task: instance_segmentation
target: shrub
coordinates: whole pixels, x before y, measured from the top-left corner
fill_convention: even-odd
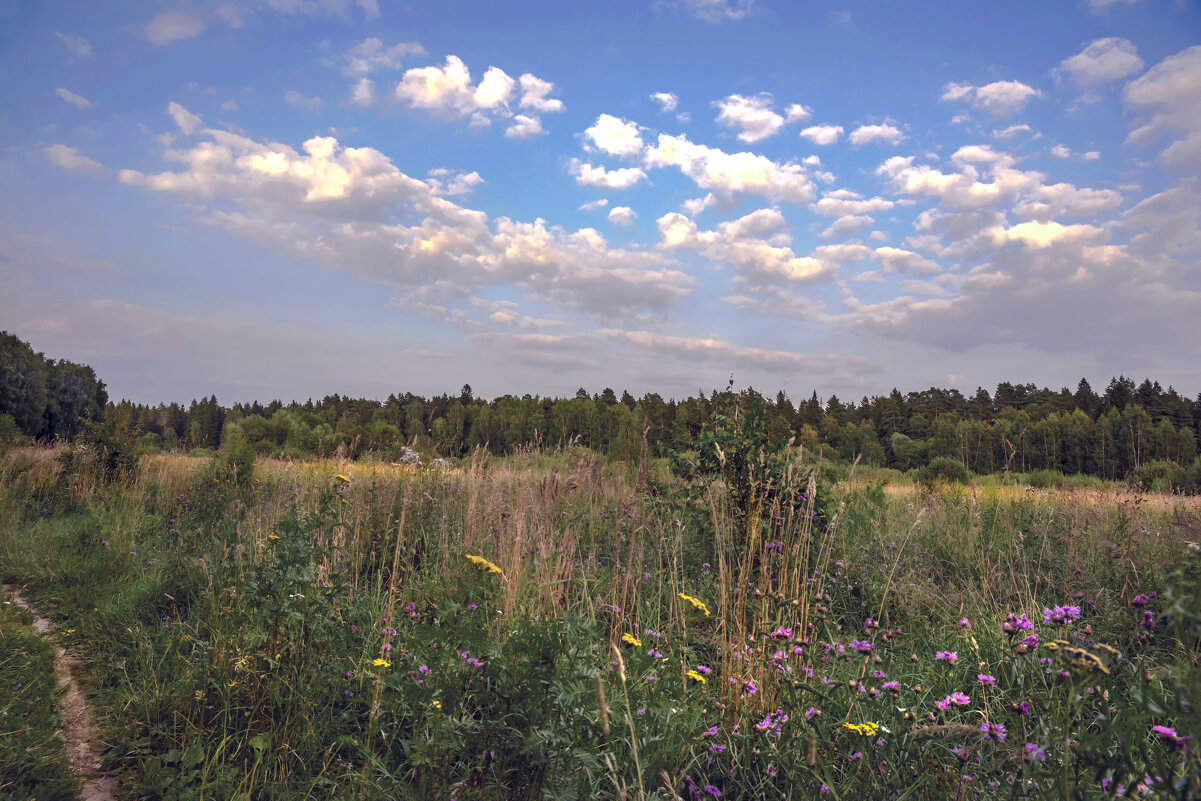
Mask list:
[[[926,488],[931,489],[940,483],[957,484],[968,484],[971,480],[971,474],[960,462],[949,457],[936,457],[926,467],[918,469],[915,476],[917,483]]]

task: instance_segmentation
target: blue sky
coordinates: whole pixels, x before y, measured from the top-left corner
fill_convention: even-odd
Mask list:
[[[217,394],[221,400],[454,392],[467,381],[481,394],[571,394],[579,386],[678,396],[726,384],[847,398],[934,386],[993,387],[1000,380],[1071,386],[1083,375],[1102,388],[1112,375],[1149,376],[1191,395],[1201,390],[1201,8],[1172,0],[1084,0],[1060,3],[778,2],[774,0],[645,0],[601,3],[288,0],[97,4],[0,0],[0,325],[50,355],[93,364],[115,397],[155,403]]]

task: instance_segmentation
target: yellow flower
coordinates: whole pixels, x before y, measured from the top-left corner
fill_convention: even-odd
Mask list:
[[[688,677],[693,679],[705,685],[707,682],[706,678],[698,672],[694,670],[688,670],[686,674]]]
[[[710,609],[699,599],[682,593],[678,593],[680,598],[690,603],[696,609],[703,612],[705,616],[710,616]]]
[[[350,479],[346,475],[342,474],[337,474],[336,479],[340,480],[348,484],[351,483]]]
[[[382,658],[380,658],[373,661],[373,666],[386,668],[390,667],[390,663]]]
[[[642,644],[640,640],[631,634],[626,633],[622,635],[622,641],[636,647],[640,647]]]
[[[464,554],[465,558],[484,571],[494,573],[499,575],[503,575],[503,571],[496,565],[485,558],[468,554]]]
[[[76,630],[73,628],[65,630],[65,634],[68,635],[73,634]]]
[[[434,700],[433,702],[432,700],[432,705],[436,708],[440,710],[442,707],[442,703],[438,700]]]
[[[846,722],[842,725],[849,730],[865,736],[871,736],[876,734],[881,728],[878,723],[866,722],[859,724],[855,724]]]

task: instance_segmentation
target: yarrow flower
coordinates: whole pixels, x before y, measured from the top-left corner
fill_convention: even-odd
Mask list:
[[[696,609],[703,612],[705,616],[710,616],[710,610],[702,601],[697,598],[688,595],[684,593],[678,593],[678,597],[690,603]]]
[[[464,557],[485,572],[490,572],[503,576],[503,571],[496,565],[483,557],[468,554],[464,554]]]

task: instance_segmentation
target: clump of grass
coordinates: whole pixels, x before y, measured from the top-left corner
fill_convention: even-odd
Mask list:
[[[0,797],[41,801],[65,801],[76,798],[81,784],[69,768],[65,737],[60,724],[58,701],[59,692],[54,666],[54,646],[34,629],[30,615],[5,597],[0,605]]]

